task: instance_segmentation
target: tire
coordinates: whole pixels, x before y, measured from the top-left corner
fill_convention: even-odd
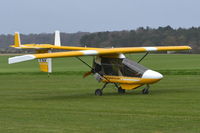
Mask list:
[[[142,90],[142,94],[149,94],[149,90],[145,88]]]
[[[102,96],[103,94],[101,89],[96,89],[95,91],[95,95],[98,96]]]
[[[118,89],[118,93],[123,94],[125,93],[125,89],[122,89],[120,86]]]

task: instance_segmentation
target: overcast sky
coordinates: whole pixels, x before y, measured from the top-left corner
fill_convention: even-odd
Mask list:
[[[91,32],[102,31],[127,30],[134,29],[141,26],[149,26],[155,28],[160,26],[164,26],[169,25],[175,28],[180,27],[188,28],[194,26],[200,26],[200,0],[0,0],[0,33],[9,34],[13,34],[13,32],[18,31],[22,33],[31,33],[52,32],[55,30],[59,30],[63,32],[71,33],[81,31]]]

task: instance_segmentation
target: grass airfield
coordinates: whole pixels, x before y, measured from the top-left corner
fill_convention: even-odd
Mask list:
[[[200,55],[150,55],[142,61],[142,64],[154,70],[156,70],[164,74],[164,79],[157,83],[151,86],[149,95],[145,95],[141,94],[141,88],[132,91],[128,91],[125,95],[118,95],[113,85],[109,85],[104,91],[103,97],[94,96],[94,90],[101,87],[103,85],[95,81],[91,75],[85,79],[82,78],[82,74],[90,69],[75,58],[68,58],[54,59],[54,73],[49,76],[47,74],[38,72],[38,65],[36,61],[33,61],[10,65],[6,64],[8,56],[0,56],[0,80],[1,84],[0,89],[0,132],[5,133],[55,133],[88,133],[92,132],[99,133],[119,133],[123,132],[132,133],[196,133],[200,132],[200,60]],[[137,54],[135,55],[127,55],[127,57],[137,61],[143,55]],[[91,62],[92,58],[88,57],[82,58],[88,62]]]

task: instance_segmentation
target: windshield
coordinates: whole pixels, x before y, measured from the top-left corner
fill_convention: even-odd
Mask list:
[[[140,73],[144,73],[147,69],[147,68],[139,64],[138,63],[128,59],[123,59],[122,63],[131,69],[135,71]]]

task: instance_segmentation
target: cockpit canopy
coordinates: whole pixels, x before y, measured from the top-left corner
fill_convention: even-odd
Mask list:
[[[126,59],[112,58],[101,58],[101,65],[100,65],[95,62],[94,61],[94,66],[93,66],[96,72],[98,72],[104,75],[120,76],[133,77],[142,77],[143,73],[147,70],[148,70],[147,68],[139,64],[138,63],[131,60],[124,58]]]

